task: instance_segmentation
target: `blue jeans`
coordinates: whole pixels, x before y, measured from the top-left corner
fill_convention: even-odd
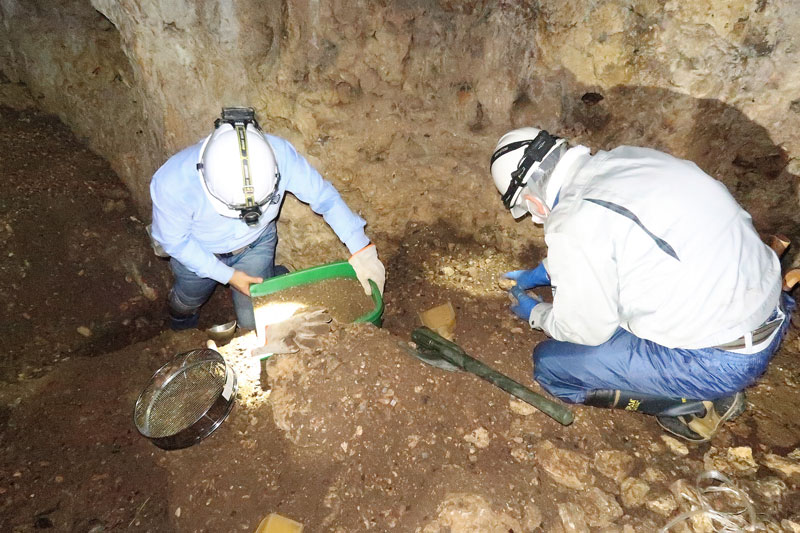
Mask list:
[[[174,277],[174,283],[169,295],[169,305],[172,314],[183,318],[173,319],[173,325],[178,325],[177,329],[193,327],[197,325],[199,309],[211,296],[218,283],[214,279],[200,277],[175,259],[171,257],[170,264]],[[219,259],[224,263],[251,276],[267,279],[274,276],[274,262],[277,239],[276,223],[273,221],[256,240],[241,253]],[[235,310],[239,327],[245,329],[255,329],[254,313],[251,299],[235,289],[231,288]]]
[[[664,397],[683,398],[694,400],[712,400],[738,392],[753,384],[766,369],[768,363],[778,348],[789,326],[794,300],[784,292],[781,298],[781,308],[786,316],[776,335],[766,348],[754,354],[745,355],[714,348],[694,349],[669,348],[637,337],[620,327],[607,342],[597,346],[587,346],[553,340],[543,341],[533,351],[534,377],[548,392],[570,403],[583,403],[588,391],[601,389],[624,390]]]

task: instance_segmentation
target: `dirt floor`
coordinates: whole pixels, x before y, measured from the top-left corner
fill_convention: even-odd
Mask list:
[[[699,473],[714,469],[723,472],[749,497],[764,531],[800,532],[800,339],[794,326],[765,376],[748,393],[748,410],[708,444],[690,446],[665,436],[651,418],[630,413],[572,406],[576,421],[567,428],[476,377],[432,368],[411,357],[400,345],[419,324],[417,312],[450,301],[457,314],[455,339],[467,352],[536,391],[543,392],[532,380],[531,347],[544,339],[507,312],[508,301],[496,278],[506,270],[535,264],[542,252],[531,248],[525,257],[510,257],[444,224],[432,228],[409,224],[396,254],[387,258],[386,307],[382,329],[368,324],[335,327],[317,352],[279,355],[262,362],[247,355],[256,342],[253,334],[240,335],[219,349],[238,374],[239,390],[232,414],[210,438],[188,449],[166,452],[139,435],[132,421],[133,403],[153,372],[177,353],[204,346],[205,332],[164,332],[164,298],[169,280],[168,265],[151,254],[145,229],[112,171],[53,117],[1,108],[0,129],[0,238],[4,244],[0,289],[4,310],[1,326],[4,342],[0,391],[0,531],[253,531],[265,515],[275,512],[304,523],[305,531],[512,532],[654,532],[692,505],[689,496]],[[203,328],[231,317],[227,292],[218,291],[203,315]],[[713,532],[711,521],[700,516],[674,527],[673,531]]]

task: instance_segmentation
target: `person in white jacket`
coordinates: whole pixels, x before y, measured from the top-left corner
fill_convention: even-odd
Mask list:
[[[352,254],[350,262],[366,293],[371,294],[371,280],[382,294],[385,280],[385,268],[364,231],[365,221],[349,209],[333,185],[324,179],[288,141],[261,131],[252,108],[223,108],[222,117],[216,120],[214,131],[205,138],[173,155],[153,176],[150,187],[153,210],[152,237],[169,257],[174,279],[168,301],[171,328],[177,330],[194,328],[198,324],[200,307],[207,301],[218,284],[230,284],[239,327],[252,330],[255,326],[254,310],[249,295],[250,285],[287,271],[274,263],[277,238],[276,223],[285,194],[290,192],[321,215]]]
[[[546,390],[565,401],[603,407],[616,407],[655,415],[663,428],[690,441],[708,441],[723,423],[744,411],[744,390],[762,374],[785,334],[795,302],[781,290],[780,264],[775,253],[761,241],[749,217],[721,183],[692,163],[649,148],[624,146],[592,155],[586,146],[575,146],[538,128],[520,128],[501,137],[491,159],[491,174],[505,205],[517,219],[529,213],[535,222],[543,224],[548,256],[534,269],[509,272],[504,276],[517,282],[511,291],[514,313],[552,338],[534,348],[534,377]],[[542,302],[526,293],[529,288],[551,285],[553,304]]]

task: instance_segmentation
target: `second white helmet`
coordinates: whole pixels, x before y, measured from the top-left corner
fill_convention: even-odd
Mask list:
[[[247,124],[241,134],[229,123],[221,123],[212,134],[207,137],[202,146],[197,167],[204,190],[216,211],[223,216],[242,219],[251,226],[257,223],[263,206],[273,200],[279,178],[279,174],[274,152],[261,131],[252,124]]]
[[[529,212],[523,199],[522,191],[527,188],[537,194],[540,198],[544,198],[544,191],[536,190],[546,176],[541,163],[567,143],[564,139],[550,135],[547,131],[532,127],[525,127],[510,131],[500,138],[491,159],[490,169],[494,183],[501,195],[505,207],[510,209],[512,216],[518,218]],[[552,166],[548,165],[548,170],[552,170]]]

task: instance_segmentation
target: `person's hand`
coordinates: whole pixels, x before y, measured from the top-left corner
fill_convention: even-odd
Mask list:
[[[254,356],[270,354],[293,353],[301,350],[310,352],[322,346],[318,337],[331,331],[332,318],[325,309],[311,309],[300,311],[288,318],[280,322],[269,324],[265,327],[265,335],[266,341],[265,345],[251,350]]]
[[[530,316],[533,309],[537,304],[541,302],[538,298],[532,297],[526,294],[524,290],[518,286],[515,286],[508,291],[512,299],[511,311],[519,318],[528,322],[530,321]]]
[[[251,276],[240,270],[235,270],[233,275],[229,281],[229,285],[246,296],[250,296],[250,285],[263,282],[263,278]]]
[[[378,258],[377,251],[374,244],[370,244],[360,250],[351,256],[349,262],[353,268],[359,281],[362,285],[366,294],[370,295],[372,291],[369,283],[369,279],[375,282],[380,293],[383,294],[385,282],[385,267]]]
[[[544,286],[549,286],[551,283],[550,277],[545,268],[544,263],[540,263],[536,268],[528,270],[517,270],[505,273],[502,277],[506,279],[514,280],[522,290],[527,290],[535,287]]]

